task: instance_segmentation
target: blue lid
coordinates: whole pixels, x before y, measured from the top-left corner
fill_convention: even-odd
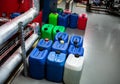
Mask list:
[[[64,63],[66,58],[66,54],[62,53],[57,54],[57,53],[53,51],[51,52],[50,52],[47,59],[49,63],[53,63],[54,65]]]

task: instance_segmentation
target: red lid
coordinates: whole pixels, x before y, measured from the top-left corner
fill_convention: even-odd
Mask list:
[[[49,39],[47,38],[45,38],[45,41],[49,41]]]

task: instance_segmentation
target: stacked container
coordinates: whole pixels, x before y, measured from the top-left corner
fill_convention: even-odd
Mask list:
[[[70,41],[70,45],[68,50],[68,54],[69,54],[65,64],[64,73],[64,83],[67,84],[79,84],[80,82],[81,75],[83,66],[84,56],[83,58],[84,51],[83,44],[83,40],[82,36],[74,35],[72,37],[71,35]]]
[[[58,41],[63,40],[66,44],[68,41],[69,36],[65,31],[64,33],[62,32],[58,32],[55,37],[55,41]]]
[[[40,49],[41,48],[46,49],[50,51],[52,46],[53,41],[51,40],[46,39],[44,40],[45,39],[40,39],[40,41],[38,43],[37,48]]]
[[[52,24],[44,24],[42,27],[41,33],[42,31],[42,37],[43,39],[48,38],[50,40],[52,40],[52,31],[54,27]]]
[[[52,47],[52,50],[55,51],[59,51],[63,53],[67,53],[68,45],[68,43],[62,43],[58,41],[55,41]]]
[[[66,59],[67,54],[68,42],[68,34],[66,33],[67,34],[60,32],[59,32],[58,34],[57,32],[56,38],[54,39],[56,39],[52,47],[52,50],[49,54],[47,60],[47,75],[46,76],[47,80],[49,80],[55,82],[63,82],[63,76],[64,70],[64,66]],[[59,38],[59,33],[60,33],[60,36],[64,35],[63,36],[67,39],[61,39],[63,38],[62,36],[60,40]]]
[[[74,35],[72,37],[71,35],[70,41],[70,45],[68,51],[69,54],[77,54],[81,56],[83,56],[84,52],[84,48],[82,47],[83,45],[83,40],[82,36]]]
[[[63,26],[55,26],[53,30],[53,39],[54,41],[55,35],[59,32],[65,32],[65,27]]]
[[[36,48],[34,48],[30,54],[29,59],[29,74],[32,78],[39,79],[43,79],[45,76],[45,66],[48,53],[48,50],[41,50],[43,49],[40,50]]]
[[[56,51],[53,51],[49,53],[47,60],[47,75],[46,76],[47,80],[55,82],[62,82],[63,80],[64,66],[66,58],[66,54],[62,53],[58,51],[54,52]]]

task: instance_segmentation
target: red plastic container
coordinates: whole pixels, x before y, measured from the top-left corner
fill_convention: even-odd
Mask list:
[[[87,14],[81,14],[80,16],[79,14],[78,23],[78,29],[83,30],[87,29],[86,28],[87,22],[88,19]]]
[[[42,26],[42,11],[40,11],[39,14],[32,22],[37,22],[41,25],[39,26]]]
[[[10,14],[16,12],[24,12],[28,10],[31,6],[31,0],[0,0],[0,18],[1,16],[10,17]]]

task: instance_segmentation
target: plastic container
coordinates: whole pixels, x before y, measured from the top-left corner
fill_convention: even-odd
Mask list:
[[[65,32],[58,32],[55,37],[55,41],[58,41],[63,40],[65,43],[68,42],[69,35]]]
[[[83,56],[84,54],[84,48],[82,47],[75,47],[74,45],[70,45],[68,50],[68,54],[79,54],[77,55]]]
[[[42,31],[42,37],[43,39],[48,38],[50,40],[52,40],[52,31],[54,27],[52,24],[44,24],[42,27],[41,33]]]
[[[55,37],[55,35],[59,32],[65,32],[65,27],[63,26],[55,26],[53,29],[53,41]]]
[[[78,16],[78,14],[74,13],[73,12],[70,16],[70,20],[69,25],[71,28],[77,28]]]
[[[58,13],[50,13],[49,16],[49,24],[51,24],[55,26],[57,25],[58,17]]]
[[[12,19],[16,17],[21,15],[22,14],[15,12],[17,13],[12,13],[10,17]]]
[[[80,16],[79,14],[78,23],[78,29],[83,30],[87,29],[86,28],[87,22],[88,19],[87,14],[81,14]]]
[[[47,60],[47,75],[46,76],[47,80],[55,82],[62,82],[63,80],[64,66],[66,58],[66,54],[58,52],[55,52],[53,51],[49,53]]]
[[[62,14],[58,16],[58,25],[66,27],[68,27],[69,23],[69,18],[70,14],[68,14],[62,13]]]
[[[67,59],[65,63],[64,74],[64,75],[63,79],[65,84],[80,84],[81,75],[83,67],[84,57],[76,56],[72,54],[70,54]]]
[[[83,37],[81,36],[76,35],[72,35],[70,39],[70,44],[75,46],[82,47],[83,45]]]
[[[51,40],[44,39],[46,40],[42,39],[39,39],[41,40],[38,42],[37,48],[41,48],[46,49],[50,51],[52,46],[53,41]]]
[[[55,41],[52,47],[52,50],[55,51],[59,51],[63,53],[67,53],[68,45],[68,43],[60,43],[59,41]]]
[[[30,54],[29,59],[29,74],[32,78],[37,79],[43,79],[45,75],[45,65],[48,53],[48,50],[40,50],[42,51],[38,50],[40,49],[34,48]]]

